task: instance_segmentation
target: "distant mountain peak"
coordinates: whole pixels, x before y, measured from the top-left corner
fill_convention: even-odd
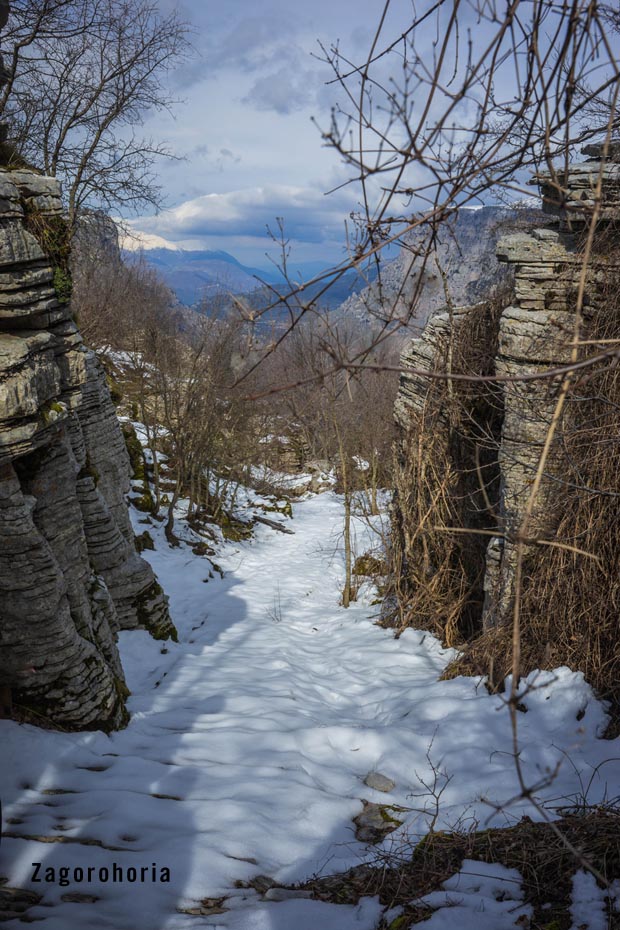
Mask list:
[[[165,249],[171,251],[179,252],[183,251],[177,244],[158,235],[132,229],[126,233],[121,233],[120,237],[120,245],[122,249],[128,252],[147,251],[158,249]]]

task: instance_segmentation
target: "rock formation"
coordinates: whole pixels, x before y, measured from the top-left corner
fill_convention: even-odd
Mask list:
[[[602,180],[602,202],[596,236],[620,211],[620,165],[609,160],[602,166],[598,147],[588,147],[589,161],[572,165],[566,176],[539,175],[535,180],[541,191],[544,212],[553,218],[527,234],[519,233],[500,239],[496,247],[498,260],[513,267],[515,278],[513,299],[486,334],[491,364],[488,372],[516,379],[570,363],[575,330],[575,304],[584,261],[585,234],[593,216],[598,178]],[[484,595],[477,600],[478,622],[485,630],[509,621],[514,598],[515,536],[522,526],[541,453],[557,401],[558,379],[504,382],[498,396],[498,415],[501,419],[501,434],[493,438],[487,429],[487,453],[496,439],[495,453],[485,464],[500,476],[487,490],[493,516],[490,525],[499,526],[503,534],[491,538],[479,564],[479,577],[484,576]],[[463,331],[481,311],[481,304],[445,311],[431,318],[421,337],[412,341],[401,358],[404,366],[416,370],[454,371],[453,358],[463,346]],[[567,461],[562,442],[557,438],[552,444],[527,530],[528,539],[552,539],[557,525]],[[437,404],[437,383],[413,371],[403,373],[395,414],[403,439],[401,459],[402,473],[406,471],[407,436],[420,435],[433,403]],[[435,442],[444,450],[445,468],[434,480],[445,482],[449,497],[455,498],[460,464],[455,458],[450,406],[444,398],[435,417]],[[608,251],[595,245],[584,280],[583,313],[586,322],[596,314],[600,302],[601,283],[614,267]],[[405,575],[418,557],[414,549],[422,542],[402,539]],[[397,505],[406,521],[406,499],[410,491],[403,487]],[[472,511],[480,512],[480,501],[474,501],[472,490],[466,491]],[[475,546],[473,538],[461,537],[460,546]],[[476,403],[470,405],[470,421],[476,421]],[[567,428],[567,412],[562,427]]]
[[[32,172],[0,170],[0,686],[11,689],[15,704],[27,710],[33,720],[44,718],[67,728],[114,728],[127,719],[123,701],[127,693],[115,640],[118,629],[146,628],[162,639],[174,634],[165,599],[149,565],[138,556],[124,498],[129,488],[129,458],[102,370],[93,353],[85,349],[70,310],[66,235],[58,182]]]

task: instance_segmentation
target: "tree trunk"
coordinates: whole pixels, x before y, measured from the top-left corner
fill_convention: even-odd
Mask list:
[[[345,486],[344,499],[344,506],[345,510],[344,521],[344,540],[345,562],[345,582],[342,599],[343,605],[347,609],[350,605],[352,590],[352,562],[351,539],[351,499],[349,490]]]
[[[153,462],[152,469],[152,481],[154,493],[153,500],[152,514],[157,516],[161,503],[161,498],[159,482],[159,468],[157,454],[155,447],[155,440],[146,411],[144,386],[142,382],[141,386],[139,399],[141,419],[146,431],[147,447],[151,453]],[[146,475],[146,464],[145,466],[145,477]]]
[[[342,476],[344,499],[344,507],[345,511],[343,532],[344,538],[345,570],[345,583],[342,598],[343,607],[348,608],[353,597],[352,584],[352,558],[351,535],[351,491],[349,479],[349,465],[341,433],[335,415],[334,418],[334,425],[338,446]]]
[[[188,503],[187,514],[188,519],[190,519],[195,508],[196,496],[195,470],[193,465],[191,465],[189,474],[190,482],[189,499]]]
[[[154,498],[153,511],[154,515],[158,513],[161,505],[161,499],[160,480],[159,467],[157,454],[154,441],[153,444],[149,446],[153,459],[153,480]]]
[[[376,453],[373,451],[370,470],[371,476],[371,515],[375,516],[379,514],[377,495],[378,475],[378,462]]]
[[[177,477],[175,488],[173,495],[168,506],[167,517],[167,521],[164,528],[166,538],[169,544],[174,547],[178,547],[180,543],[178,539],[174,534],[174,509],[179,499],[181,486],[181,479],[180,474]]]

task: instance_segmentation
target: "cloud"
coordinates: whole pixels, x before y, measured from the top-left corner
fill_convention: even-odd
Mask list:
[[[283,66],[276,71],[257,79],[246,96],[241,101],[259,110],[273,110],[279,114],[286,115],[309,106],[317,100],[317,91],[323,82],[316,71]]]
[[[240,164],[241,160],[241,156],[233,152],[230,148],[226,147],[214,148],[206,144],[200,144],[193,148],[189,155],[193,162],[201,161],[204,166],[221,173],[227,166]]]
[[[144,217],[131,223],[134,229],[164,237],[172,241],[197,240],[215,237],[255,237],[262,240],[268,235],[267,227],[276,232],[278,216],[283,219],[285,236],[293,240],[314,244],[343,240],[343,221],[356,205],[352,193],[346,190],[327,197],[315,189],[285,185],[267,185],[222,193],[205,195],[185,202],[154,217]]]
[[[238,75],[252,75],[273,67],[274,63],[288,55],[298,29],[291,15],[265,11],[260,17],[247,12],[237,11],[237,21],[233,15],[220,18],[213,16],[202,19],[204,11],[195,9],[189,17],[192,28],[192,53],[187,60],[179,65],[171,76],[173,86],[176,91],[186,92],[196,85],[216,79],[223,73]]]
[[[246,16],[231,26],[215,32],[208,38],[203,51],[203,77],[208,77],[224,69],[238,73],[253,74],[272,67],[276,63],[290,57],[297,29],[290,17],[265,14],[260,16]]]

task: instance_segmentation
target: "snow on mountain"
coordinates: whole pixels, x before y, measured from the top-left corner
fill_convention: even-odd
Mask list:
[[[158,235],[135,230],[122,232],[119,237],[119,244],[122,249],[127,252],[149,251],[155,249],[164,249],[175,252],[183,251],[177,244]]]

